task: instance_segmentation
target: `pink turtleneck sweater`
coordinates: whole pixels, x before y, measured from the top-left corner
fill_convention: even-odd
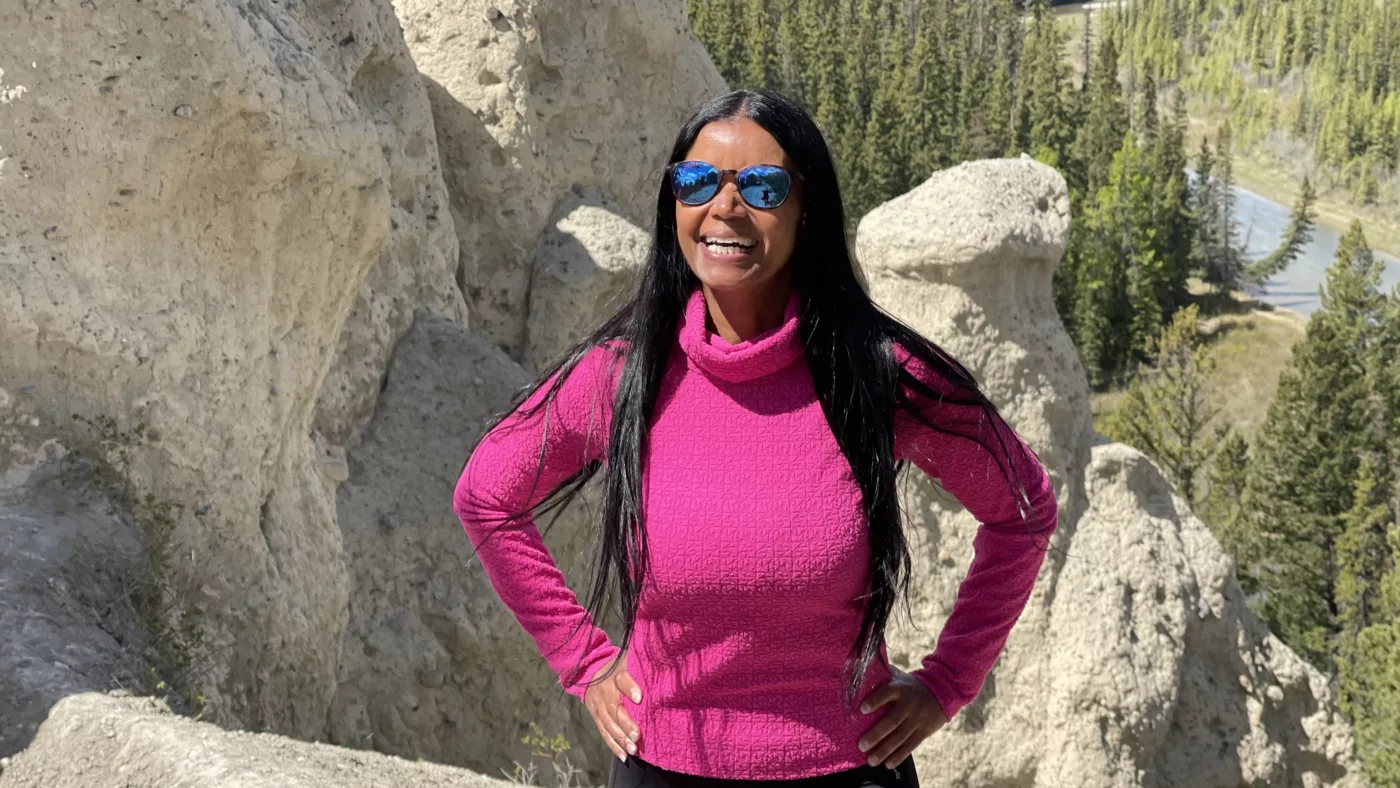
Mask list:
[[[859,488],[820,408],[798,334],[798,297],[793,293],[781,326],[735,345],[707,330],[704,294],[697,287],[687,303],[650,427],[643,478],[642,520],[647,533],[650,564],[625,665],[642,689],[642,702],[622,701],[640,729],[637,755],[649,763],[688,774],[745,779],[790,779],[835,772],[867,763],[857,741],[891,706],[864,714],[843,704],[841,666],[859,631],[868,576],[868,544]],[[586,681],[619,653],[566,585],[531,516],[518,517],[486,540],[486,534],[528,508],[591,460],[603,458],[621,356],[600,346],[583,358],[550,407],[547,431],[540,412],[528,420],[514,413],[478,444],[455,487],[454,506],[493,586],[560,678],[562,688],[582,700]],[[973,560],[934,650],[914,672],[950,718],[975,697],[1031,593],[1058,510],[1048,476],[1022,440],[1001,421],[982,428],[1000,430],[1031,499],[1030,536],[994,457],[971,440],[943,435],[902,414],[896,417],[896,453],[935,479],[980,521]],[[882,643],[880,660],[872,663],[857,700],[893,678]],[[939,392],[951,387],[898,347],[900,362]],[[951,405],[928,402],[930,421],[969,417]]]

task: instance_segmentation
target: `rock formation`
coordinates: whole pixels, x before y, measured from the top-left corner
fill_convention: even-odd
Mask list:
[[[371,401],[393,340],[409,320],[403,305],[426,303],[465,320],[465,307],[450,278],[455,262],[428,101],[390,5],[358,1],[329,10],[313,5],[200,0],[125,4],[0,5],[0,44],[9,80],[26,85],[24,96],[0,108],[0,144],[8,155],[0,227],[0,381],[27,400],[56,434],[74,414],[113,414],[124,432],[146,424],[148,441],[131,449],[132,483],[181,511],[170,540],[170,586],[185,605],[204,614],[197,679],[220,720],[310,737],[323,733],[332,693],[351,584],[335,519],[334,490],[344,471],[338,448],[317,427],[343,434]]]
[[[622,216],[619,208],[600,197],[577,194],[560,201],[554,220],[540,238],[533,263],[523,364],[532,371],[538,371],[617,310],[631,292],[637,272],[643,267],[650,242],[648,234]]]
[[[1104,440],[1092,431],[1085,376],[1051,301],[1050,280],[1068,237],[1068,197],[1064,181],[1054,170],[1026,159],[969,162],[936,174],[914,190],[873,210],[859,224],[857,243],[875,298],[894,314],[953,353],[968,366],[1012,425],[1029,440],[1054,477],[1061,506],[1060,524],[1032,598],[980,695],[919,753],[922,785],[1115,786],[1360,785],[1351,736],[1324,676],[1283,646],[1246,607],[1227,555],[1155,466],[1136,450]],[[914,620],[890,633],[890,659],[909,668],[933,648],[968,563],[977,522],[917,474],[907,485],[910,536],[919,591],[910,602]]]
[[[527,763],[531,749],[519,741],[532,721],[579,744],[597,739],[596,729],[580,704],[560,690],[554,676],[491,587],[449,505],[443,507],[442,490],[452,490],[469,449],[488,421],[531,376],[494,346],[425,309],[398,346],[375,417],[349,455],[350,477],[338,490],[338,514],[346,560],[355,579],[329,730],[330,741],[465,765],[493,774],[511,758]],[[573,514],[544,529],[552,552],[569,578],[585,577],[588,567],[577,559],[584,551],[585,522]],[[584,747],[570,759],[576,766],[601,768],[604,758]]]

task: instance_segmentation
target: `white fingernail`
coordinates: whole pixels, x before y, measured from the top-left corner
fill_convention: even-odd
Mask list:
[[[629,741],[626,748],[629,754],[635,754],[636,750],[635,745]]]

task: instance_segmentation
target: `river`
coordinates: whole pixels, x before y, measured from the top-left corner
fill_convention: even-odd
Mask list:
[[[1333,262],[1341,233],[1319,225],[1314,227],[1310,243],[1305,246],[1300,256],[1282,273],[1268,282],[1263,292],[1254,294],[1258,300],[1309,315],[1319,307],[1319,286],[1325,282],[1325,271]],[[1246,256],[1251,260],[1262,258],[1278,246],[1289,224],[1290,208],[1250,191],[1235,186],[1238,238],[1245,242]],[[1400,259],[1376,250],[1375,256],[1387,263],[1381,278],[1381,290],[1387,293],[1400,282]],[[1193,179],[1195,174],[1187,170]]]

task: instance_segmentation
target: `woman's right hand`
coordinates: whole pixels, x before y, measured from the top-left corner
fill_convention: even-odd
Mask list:
[[[596,675],[604,674],[612,664],[617,664],[617,668],[603,680],[586,688],[584,701],[604,741],[618,758],[625,762],[628,754],[636,754],[635,742],[639,739],[640,730],[622,704],[622,697],[625,693],[635,703],[641,703],[641,689],[626,670],[626,651],[622,651],[615,660],[599,670]]]

